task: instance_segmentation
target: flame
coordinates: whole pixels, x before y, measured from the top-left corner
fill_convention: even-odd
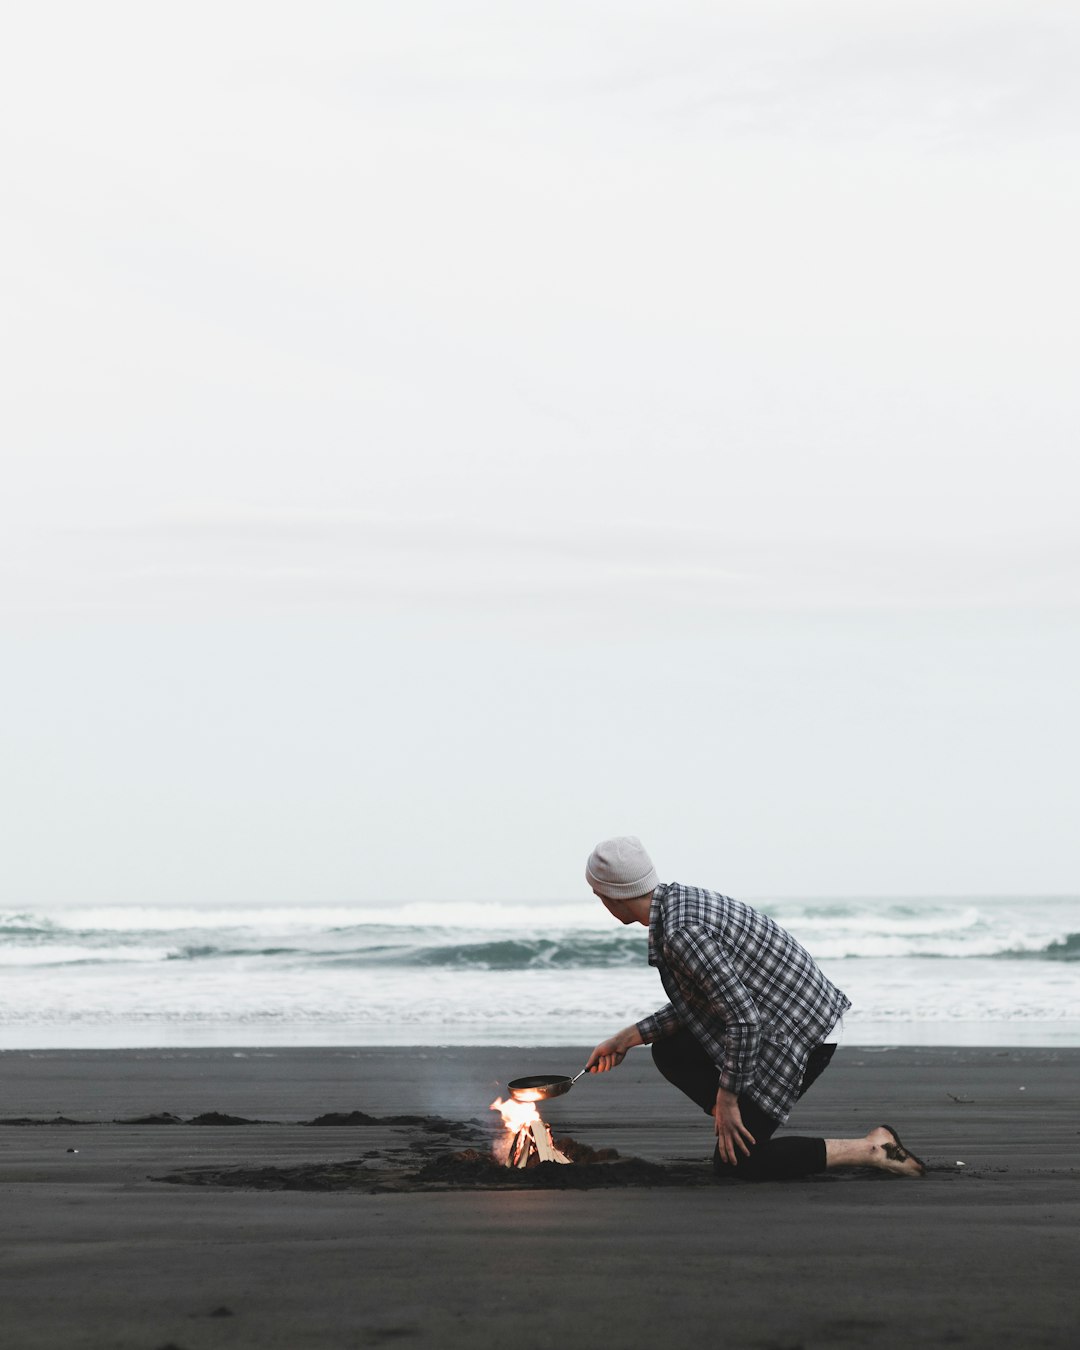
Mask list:
[[[488,1109],[500,1111],[503,1122],[504,1128],[514,1134],[535,1120],[541,1119],[534,1102],[521,1102],[512,1098],[505,1100],[497,1097]]]
[[[520,1130],[541,1118],[535,1104],[531,1102],[521,1102],[512,1098],[504,1100],[497,1097],[488,1109],[500,1111],[505,1132],[494,1142],[494,1156],[499,1163],[506,1164],[514,1142]]]

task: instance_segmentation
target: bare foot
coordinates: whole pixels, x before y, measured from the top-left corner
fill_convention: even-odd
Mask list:
[[[926,1168],[922,1161],[904,1148],[895,1130],[886,1125],[881,1125],[870,1131],[866,1137],[867,1143],[871,1145],[870,1165],[897,1176],[918,1177],[924,1175]]]

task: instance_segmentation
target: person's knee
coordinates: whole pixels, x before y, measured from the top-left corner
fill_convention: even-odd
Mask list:
[[[720,1159],[718,1147],[714,1154],[713,1163],[714,1175],[719,1178],[755,1182],[771,1179],[769,1170],[758,1149],[752,1146],[748,1157],[740,1154],[735,1164],[725,1163]]]
[[[717,1176],[725,1176],[746,1181],[785,1181],[799,1179],[826,1169],[826,1149],[824,1139],[791,1136],[778,1140],[763,1140],[751,1147],[749,1156],[740,1155],[735,1167],[720,1162],[718,1150],[714,1155],[714,1170]]]
[[[650,1047],[652,1058],[655,1065],[665,1077],[669,1076],[667,1070],[675,1065],[678,1057],[672,1053],[671,1040],[659,1040],[652,1043]]]
[[[683,1028],[674,1034],[653,1042],[650,1047],[655,1065],[667,1076],[669,1071],[680,1074],[704,1070],[711,1070],[713,1066],[699,1043]]]

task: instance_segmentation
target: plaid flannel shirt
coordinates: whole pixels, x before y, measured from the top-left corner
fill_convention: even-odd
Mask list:
[[[656,966],[671,1002],[636,1025],[646,1045],[686,1027],[720,1070],[720,1086],[734,1093],[745,1093],[769,1115],[783,1124],[797,1099],[808,1056],[826,1038],[840,1016],[852,1005],[845,995],[826,978],[806,950],[777,923],[745,904],[707,890],[674,884],[660,884],[653,893],[649,926],[649,964]]]

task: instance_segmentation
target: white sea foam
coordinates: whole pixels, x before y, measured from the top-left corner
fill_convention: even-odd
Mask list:
[[[423,928],[477,929],[482,930],[531,929],[552,923],[565,928],[607,928],[598,905],[588,901],[512,902],[415,902],[382,903],[368,902],[345,905],[305,905],[165,906],[143,905],[87,906],[75,904],[49,907],[37,911],[0,914],[0,931],[9,926],[24,927],[40,926],[84,930],[138,931],[203,930],[242,928],[280,932],[332,931],[341,928],[399,925]]]

